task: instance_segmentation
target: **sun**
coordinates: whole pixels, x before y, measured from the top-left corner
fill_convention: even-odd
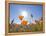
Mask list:
[[[22,11],[21,14],[22,16],[27,17],[28,15],[27,11]]]

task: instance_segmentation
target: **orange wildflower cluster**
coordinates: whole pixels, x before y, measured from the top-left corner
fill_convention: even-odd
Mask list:
[[[28,21],[24,20],[20,23],[23,25],[27,25]],[[19,16],[19,18],[21,21],[24,17],[25,16]]]

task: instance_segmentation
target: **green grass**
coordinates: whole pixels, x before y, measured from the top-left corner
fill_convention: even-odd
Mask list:
[[[43,32],[43,20],[42,22],[38,21],[40,22],[36,22],[36,24],[29,24],[25,26],[21,24],[20,25],[18,24],[20,26],[16,27],[15,25],[17,24],[13,25],[15,24],[11,24],[7,25],[9,26],[8,32],[9,30],[9,33],[21,32]],[[12,26],[11,27],[11,25],[12,25]]]

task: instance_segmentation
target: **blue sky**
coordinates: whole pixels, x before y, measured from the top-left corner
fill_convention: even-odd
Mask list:
[[[32,19],[35,20],[37,20],[42,17],[42,5],[28,5],[16,4],[10,4],[10,23],[12,19],[13,20],[14,18],[14,23],[19,23],[20,25],[21,22],[19,18],[18,17],[18,16],[23,14],[24,10],[27,14],[27,17],[22,18],[28,20],[28,22],[32,22]],[[30,17],[32,16],[30,16],[32,13],[33,17],[34,18],[28,18]]]

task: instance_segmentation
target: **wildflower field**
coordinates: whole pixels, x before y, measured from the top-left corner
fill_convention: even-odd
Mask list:
[[[13,23],[14,24],[9,24],[8,27],[9,25],[9,30],[8,28],[9,33],[13,32],[11,33],[20,32],[43,32],[43,20],[38,20],[40,21],[36,21],[35,20],[36,24],[31,23],[31,24],[26,25]]]

